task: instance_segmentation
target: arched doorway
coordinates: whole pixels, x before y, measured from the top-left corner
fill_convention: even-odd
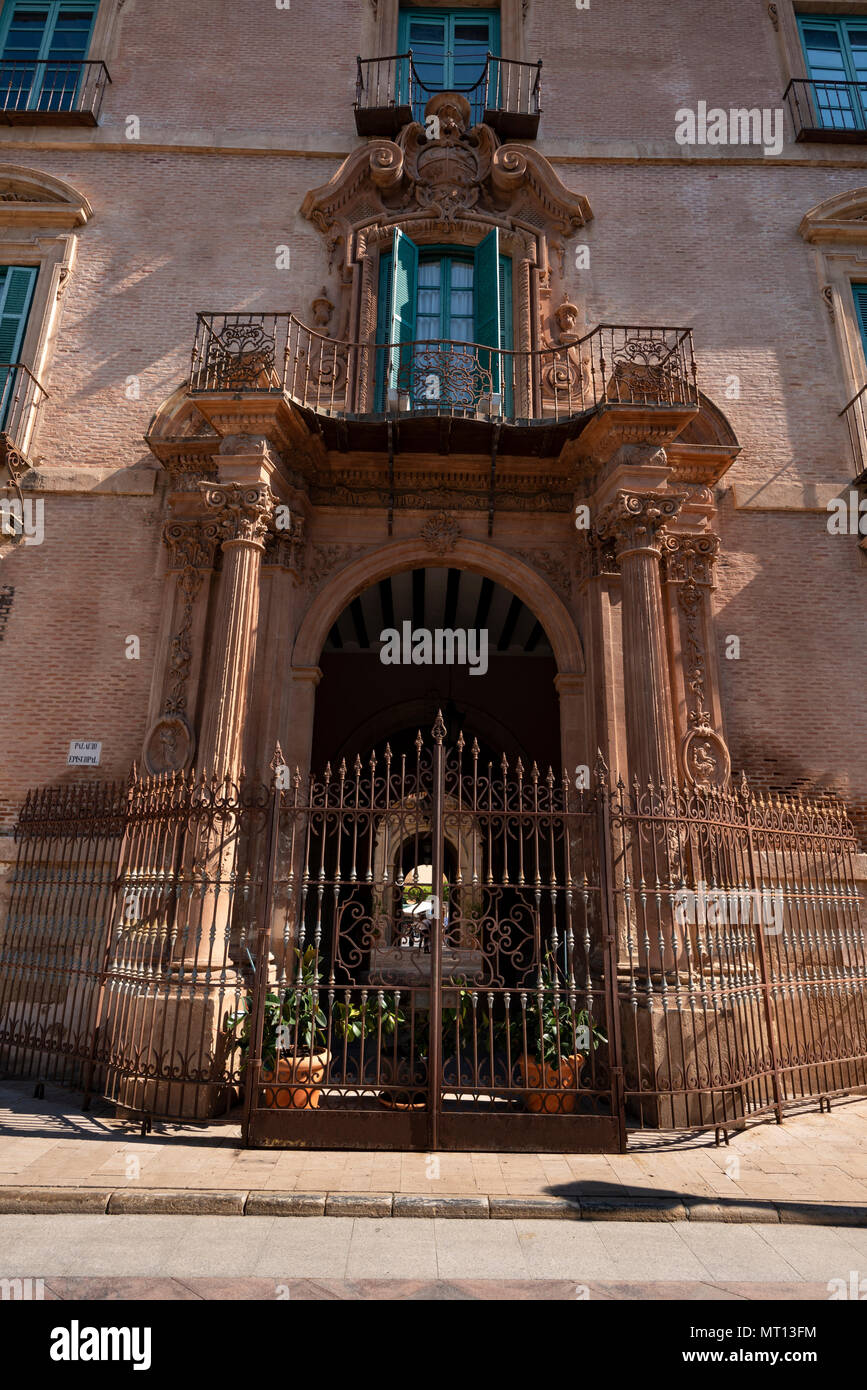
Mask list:
[[[410,748],[419,729],[429,730],[440,711],[446,726],[447,744],[462,734],[468,745],[477,740],[484,762],[491,759],[557,768],[561,761],[559,701],[555,685],[557,666],[551,644],[538,617],[520,597],[495,579],[463,569],[425,566],[384,576],[352,598],[332,624],[318,663],[323,675],[317,694],[311,764],[313,768],[382,750],[387,742],[396,754]]]
[[[291,1122],[259,1110],[251,1121],[257,1134],[279,1138],[289,1132],[329,1147],[602,1149],[618,1142],[607,1055],[607,1007],[597,959],[601,908],[596,806],[562,769],[568,743],[560,724],[581,728],[583,656],[574,623],[563,602],[536,572],[504,551],[462,538],[442,559],[411,542],[400,542],[347,568],[308,610],[296,639],[292,662],[303,709],[309,712],[309,783],[300,777],[279,810],[277,902],[282,905],[272,932],[276,973],[268,988],[282,1004],[295,1113]],[[301,1044],[318,1060],[319,1079],[304,1083],[295,1068]]]

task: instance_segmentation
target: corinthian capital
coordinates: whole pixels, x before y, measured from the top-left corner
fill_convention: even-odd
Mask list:
[[[213,568],[220,535],[218,524],[211,518],[183,521],[168,521],[163,528],[163,539],[169,551],[169,566],[170,570],[202,569],[206,570]]]
[[[676,517],[686,497],[683,493],[672,494],[623,492],[605,510],[598,519],[597,530],[601,539],[614,539],[618,555],[633,549],[653,549],[658,551],[665,526]]]
[[[665,576],[669,581],[691,583],[699,585],[711,585],[713,566],[720,548],[720,538],[713,534],[690,535],[669,533],[662,538],[662,554]]]
[[[206,483],[201,485],[204,503],[216,522],[223,545],[231,542],[246,542],[264,548],[265,540],[272,526],[276,500],[268,484]]]

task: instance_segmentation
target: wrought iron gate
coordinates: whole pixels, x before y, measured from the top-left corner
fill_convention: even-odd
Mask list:
[[[18,854],[0,927],[0,1074],[62,1081],[102,1096],[136,1118],[242,1123],[249,1144],[404,1149],[617,1151],[630,1128],[712,1127],[783,1114],[789,1105],[867,1090],[867,939],[857,838],[839,802],[756,796],[744,781],[728,790],[609,787],[601,763],[592,790],[577,792],[568,779],[447,739],[440,719],[429,737],[304,781],[279,767],[275,786],[186,774],[29,792],[16,827]]]
[[[618,1027],[612,992],[613,939],[605,931],[605,862],[595,799],[549,772],[483,761],[478,744],[445,746],[446,729],[439,718],[428,742],[419,735],[413,748],[331,770],[302,789],[299,778],[274,800],[269,850],[272,917],[260,937],[254,989],[240,1030],[247,1041],[245,1134],[250,1145],[407,1149],[609,1151],[626,1147],[617,1073],[609,1063]]]

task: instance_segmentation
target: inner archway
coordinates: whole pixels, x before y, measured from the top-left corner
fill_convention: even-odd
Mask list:
[[[441,710],[450,743],[462,733],[468,744],[477,739],[483,761],[503,758],[558,769],[561,759],[559,700],[555,686],[557,663],[543,624],[522,599],[496,580],[462,568],[422,567],[385,576],[351,600],[332,626],[318,662],[323,675],[317,693],[312,755],[313,769],[381,749],[387,741],[395,754],[410,750],[418,729],[429,730]]]

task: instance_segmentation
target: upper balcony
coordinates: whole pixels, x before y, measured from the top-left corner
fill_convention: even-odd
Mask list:
[[[38,125],[74,125],[97,126],[106,88],[111,81],[106,65],[102,61],[50,59],[42,61],[1,59],[0,64],[0,123]]]
[[[424,111],[427,101],[440,90],[423,83],[411,50],[404,54],[381,58],[358,59],[355,110],[357,132],[363,136],[392,136],[414,119],[424,124]],[[481,76],[473,87],[460,89],[470,104],[473,125],[484,123],[492,127],[503,140],[536,138],[541,112],[541,61],[535,64],[514,61],[488,54]]]
[[[679,428],[695,415],[699,401],[691,330],[603,324],[570,344],[530,351],[502,350],[471,342],[434,340],[393,343],[352,343],[321,336],[290,314],[199,314],[189,387],[194,398],[221,397],[214,409],[225,416],[227,400],[255,402],[257,411],[268,395],[286,399],[328,449],[382,452],[395,448],[397,437],[403,452],[486,454],[492,449],[515,456],[557,456],[566,442],[587,430],[592,418],[616,411],[623,421]]]
[[[867,141],[867,84],[848,81],[801,79],[792,79],[784,94],[797,140],[854,143]]]

